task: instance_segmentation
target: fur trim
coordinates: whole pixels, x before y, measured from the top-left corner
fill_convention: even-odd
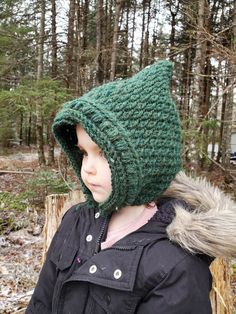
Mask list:
[[[188,212],[183,208],[179,206],[175,206],[176,216],[167,228],[167,232],[170,240],[177,243],[184,248],[193,253],[202,253],[216,257],[236,257],[236,203],[234,202],[217,188],[212,186],[204,179],[194,179],[186,176],[185,172],[180,172],[167,190],[164,195],[169,197],[173,197],[184,200],[193,208],[193,212]]]

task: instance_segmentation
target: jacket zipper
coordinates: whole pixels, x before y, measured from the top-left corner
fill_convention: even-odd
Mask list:
[[[134,248],[132,245],[132,247],[130,246],[112,246],[112,249],[123,251],[128,251]]]
[[[100,233],[96,242],[96,244],[94,254],[95,255],[99,252],[100,248],[100,246],[102,239],[104,236],[106,230],[108,226],[109,220],[108,216],[106,216],[102,225]]]

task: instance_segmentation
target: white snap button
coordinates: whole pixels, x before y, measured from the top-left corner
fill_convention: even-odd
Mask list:
[[[122,271],[119,269],[118,269],[114,271],[114,277],[115,279],[119,279],[122,275]]]
[[[92,265],[89,269],[89,271],[92,275],[93,274],[97,271],[97,266],[96,265]]]
[[[100,213],[98,211],[95,215],[95,217],[96,219],[100,217]]]
[[[86,240],[87,242],[91,242],[93,238],[92,235],[87,235]]]

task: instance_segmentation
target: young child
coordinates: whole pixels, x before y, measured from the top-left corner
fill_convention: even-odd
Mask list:
[[[161,61],[146,68],[131,78],[106,84],[92,90],[80,98],[66,104],[56,117],[53,126],[55,137],[67,155],[80,180],[87,202],[74,206],[66,213],[50,247],[36,287],[26,313],[55,314],[125,314],[129,313],[146,314],[152,313],[165,314],[208,314],[212,313],[209,295],[211,288],[211,275],[208,267],[215,256],[236,257],[236,205],[217,189],[210,186],[204,181],[190,179],[181,171],[181,134],[179,118],[169,92],[169,84],[173,67],[168,61]]]

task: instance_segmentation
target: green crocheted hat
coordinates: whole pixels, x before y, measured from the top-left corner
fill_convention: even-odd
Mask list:
[[[88,201],[99,207],[101,213],[109,213],[127,205],[139,205],[147,203],[156,199],[165,191],[181,168],[181,135],[179,118],[176,109],[169,92],[169,85],[172,73],[172,64],[167,61],[160,61],[147,67],[131,78],[112,82],[93,89],[78,99],[66,103],[61,111],[56,115],[53,125],[53,132],[57,140],[68,157],[75,171],[81,182],[83,190]],[[112,193],[105,202],[98,204],[94,201],[91,193],[83,183],[80,174],[82,159],[82,155],[77,145],[77,139],[75,126],[80,123],[91,138],[103,151],[111,169],[112,177]]]

